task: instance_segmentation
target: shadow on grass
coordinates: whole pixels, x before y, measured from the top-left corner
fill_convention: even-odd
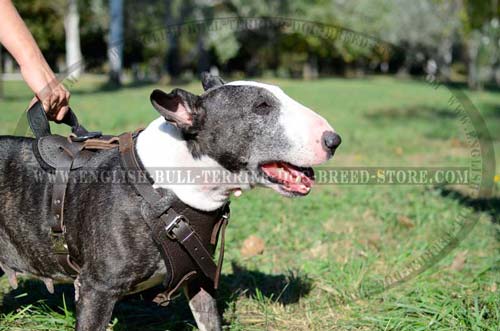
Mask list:
[[[453,138],[455,130],[454,127],[457,122],[458,118],[457,114],[451,109],[444,107],[435,107],[427,105],[413,105],[415,106],[397,107],[393,107],[378,109],[374,109],[367,112],[364,116],[373,124],[383,126],[391,126],[395,123],[406,127],[409,123],[413,124],[417,130],[421,130],[422,134],[427,137],[433,139],[440,139],[447,140]]]
[[[21,102],[19,101],[25,102],[26,106],[26,110],[32,98],[32,95],[28,94],[25,95],[14,95],[16,96],[10,95],[4,96],[0,101],[5,102]],[[20,111],[22,111],[21,108]]]
[[[105,94],[117,92],[124,91],[128,89],[140,88],[149,86],[152,88],[158,86],[165,85],[158,82],[152,81],[133,81],[119,86],[109,82],[96,82],[89,88],[80,89],[78,88],[71,88],[71,92],[72,96],[84,95]],[[0,101],[17,102],[24,102],[27,107],[32,97],[28,94],[21,94],[17,95],[5,95]],[[173,82],[168,85],[173,86],[177,86],[181,87],[189,84],[191,82],[185,81]]]
[[[290,271],[287,275],[271,275],[256,271],[247,270],[236,263],[232,263],[233,273],[222,276],[218,300],[220,313],[232,310],[237,299],[242,296],[254,298],[261,295],[268,300],[286,305],[298,302],[300,298],[308,294],[312,287],[312,282],[305,276]],[[166,307],[159,306],[151,301],[163,288],[157,287],[135,295],[128,296],[116,304],[112,319],[119,319],[117,324],[113,330],[127,331],[138,330],[150,331],[165,330],[191,330],[195,322],[190,311],[186,300],[183,295],[179,295]],[[16,311],[24,306],[31,304],[36,306],[44,304],[56,312],[63,313],[64,300],[69,311],[75,312],[74,289],[72,285],[56,285],[55,295],[50,295],[40,281],[32,280],[25,280],[20,283],[19,288],[6,294],[0,302],[0,314],[5,314]]]
[[[403,120],[412,119],[432,120],[441,119],[453,119],[457,118],[457,115],[452,109],[446,108],[435,107],[427,105],[414,105],[416,106],[400,107],[395,107],[380,109],[375,109],[368,112],[364,115],[369,119],[373,120],[396,119],[394,120],[403,119]]]
[[[90,89],[80,90],[77,89],[71,92],[73,96],[80,95],[99,94],[103,94],[117,92],[129,89],[148,87],[148,86],[152,88],[159,86],[166,85],[156,81],[148,80],[143,81],[134,81],[120,86],[109,82],[100,83],[96,83],[94,87]],[[191,83],[191,81],[183,80],[175,80],[177,81],[172,81],[167,85],[169,86],[183,87]]]
[[[496,103],[486,102],[488,103],[483,103],[479,104],[479,106],[482,110],[487,111],[487,117],[489,117],[493,119],[497,119],[500,118],[500,103]]]
[[[393,107],[369,110],[364,116],[373,123],[384,126],[392,125],[396,122],[402,125],[406,125],[409,123],[419,123],[418,129],[423,130],[423,134],[429,138],[448,139],[456,137],[456,131],[455,127],[459,124],[460,116],[452,108],[442,107],[436,107],[428,105],[415,105],[404,107]],[[488,103],[480,106],[483,111],[482,116],[488,123],[493,140],[499,140],[500,136],[497,132],[498,125],[498,120],[500,117],[500,105]],[[478,131],[479,138],[488,136]]]
[[[468,86],[466,82],[448,82],[444,84],[449,88],[452,89],[459,89],[464,90],[471,91]],[[496,93],[500,92],[500,86],[497,85],[493,83],[486,83],[482,88],[483,91],[492,92],[496,92]]]
[[[450,198],[458,201],[462,204],[473,209],[477,212],[484,212],[489,214],[493,223],[498,225],[496,233],[496,238],[500,243],[500,197],[495,196],[491,198],[472,198],[461,192],[447,188],[442,188],[440,189],[442,197]]]

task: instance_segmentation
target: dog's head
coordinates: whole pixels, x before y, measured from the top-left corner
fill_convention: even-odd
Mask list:
[[[311,167],[322,163],[332,157],[341,140],[339,136],[324,118],[289,97],[277,86],[247,81],[237,81],[226,84],[221,78],[207,74],[202,74],[202,81],[205,92],[199,96],[180,89],[175,89],[169,94],[156,89],[151,95],[151,101],[156,110],[169,122],[180,128],[194,157],[208,156],[215,160],[226,169],[234,173],[249,173],[260,182],[287,196],[304,195],[309,192],[314,181],[314,173]]]

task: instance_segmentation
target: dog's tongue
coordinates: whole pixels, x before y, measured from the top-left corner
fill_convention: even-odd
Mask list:
[[[306,175],[306,174],[287,163],[283,162],[271,162],[261,166],[261,169],[269,176],[284,184],[284,187],[288,190],[303,193],[303,194],[308,193],[313,184],[313,180]]]

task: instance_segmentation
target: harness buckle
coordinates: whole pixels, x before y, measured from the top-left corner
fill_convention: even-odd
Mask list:
[[[64,232],[51,232],[52,250],[55,254],[68,254],[68,247],[65,240],[64,236]]]
[[[179,224],[182,222],[185,222],[185,217],[182,215],[177,215],[170,224],[168,224],[165,228],[166,233],[168,238],[169,238],[172,240],[176,240],[177,238],[174,231],[175,231],[175,229],[179,228]]]
[[[101,137],[102,135],[103,134],[99,131],[94,131],[96,132],[89,132],[83,133],[79,135],[75,134],[74,133],[70,135],[72,141],[75,142],[83,142],[90,139],[96,139]]]

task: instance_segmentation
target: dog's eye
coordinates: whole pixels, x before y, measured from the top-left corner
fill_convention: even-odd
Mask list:
[[[259,103],[254,107],[254,112],[258,114],[265,115],[269,114],[272,109],[271,105],[267,102],[265,101],[263,101]]]

